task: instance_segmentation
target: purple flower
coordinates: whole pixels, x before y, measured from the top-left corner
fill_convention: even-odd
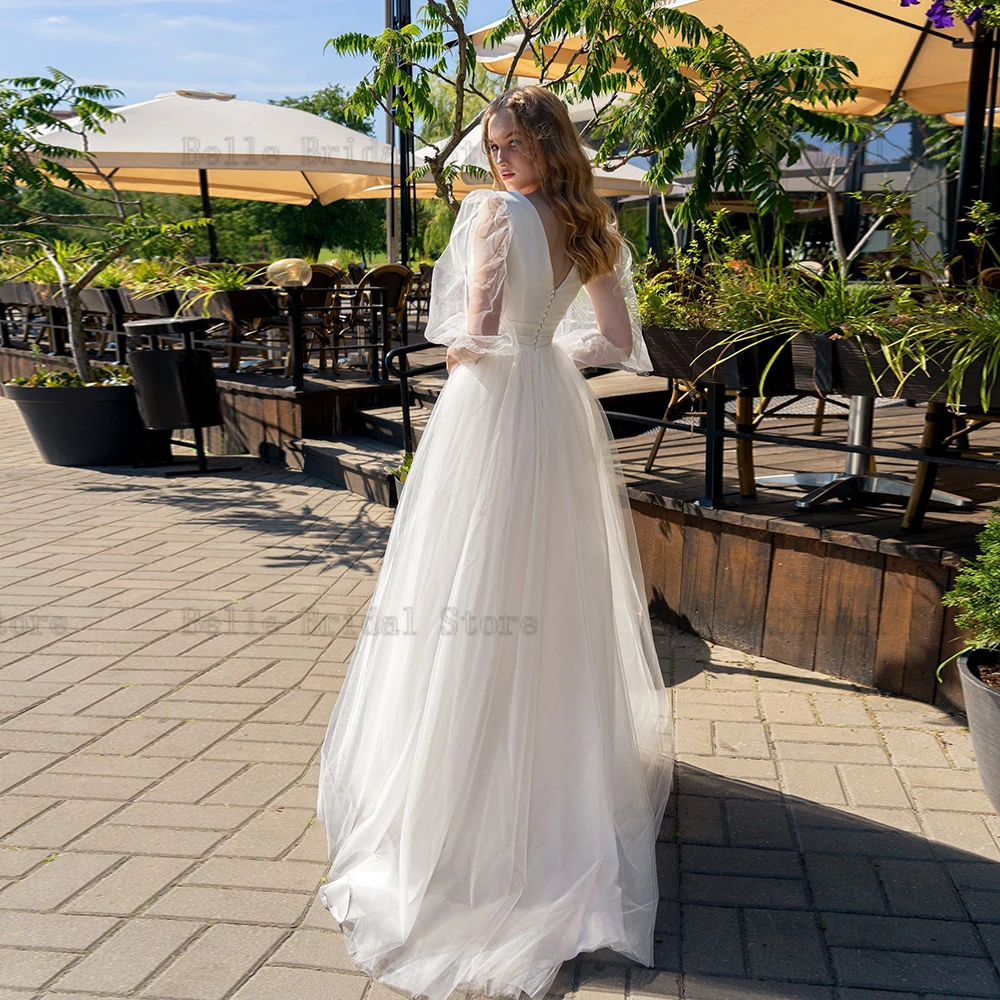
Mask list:
[[[900,0],[900,6],[907,7],[919,4],[922,0]]]
[[[954,20],[946,0],[935,0],[927,12],[927,16],[935,28],[941,29],[954,26]]]
[[[964,20],[965,25],[970,25],[980,20],[984,14],[984,8],[981,6],[976,6]]]

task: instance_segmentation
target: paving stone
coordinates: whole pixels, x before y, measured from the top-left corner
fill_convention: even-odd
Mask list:
[[[47,946],[54,944],[67,951],[82,951],[87,949],[103,936],[117,922],[111,918],[92,916],[73,916],[64,914],[23,912],[7,910],[0,912],[0,946],[29,948],[44,942]]]
[[[705,796],[681,795],[677,797],[677,814],[681,841],[696,843],[725,844],[728,840],[723,815],[723,804],[722,800]]]
[[[946,812],[927,811],[922,814],[930,839],[942,845],[940,853],[943,858],[948,858],[954,855],[955,848],[995,860],[1000,862],[1000,849],[995,838],[981,815]]]
[[[31,776],[46,768],[59,759],[59,754],[27,752],[12,752],[0,757],[0,793],[13,788]]]
[[[688,1000],[749,1000],[753,998],[780,998],[784,1000],[833,1000],[833,990],[829,987],[801,983],[719,978],[693,974],[683,976],[683,996]]]
[[[909,916],[942,917],[962,919],[965,915],[963,906],[942,866],[936,862],[878,859],[875,866],[889,901],[890,910],[893,914]]]
[[[785,793],[809,800],[838,805],[846,804],[847,800],[837,767],[832,763],[815,761],[785,761],[779,763],[779,772]]]
[[[114,871],[76,897],[63,908],[65,912],[129,916],[173,882],[190,866],[191,862],[186,859],[155,857],[131,857]],[[0,895],[0,906],[4,901]]]
[[[89,754],[109,754],[126,755],[136,753],[156,743],[179,725],[176,721],[163,719],[139,719],[126,721],[105,736],[86,747]],[[179,754],[160,754],[167,757],[183,757]]]
[[[842,726],[821,726],[817,725],[805,726],[775,724],[770,728],[774,741],[807,742],[830,744],[878,745],[878,736],[873,728]]]
[[[728,906],[768,906],[803,909],[808,906],[804,882],[792,879],[745,877],[682,872],[681,879],[681,899],[686,902]]]
[[[191,917],[205,920],[293,926],[303,914],[311,898],[309,894],[273,891],[261,891],[227,888],[206,888],[186,885],[174,888],[158,899],[146,912],[152,916]]]
[[[682,958],[684,971],[739,976],[745,975],[742,936],[738,909],[728,907],[691,905],[682,905]]]
[[[48,852],[43,849],[31,850],[12,848],[0,848],[0,877],[7,879],[15,879],[25,874],[49,856]]]
[[[629,981],[629,1000],[653,1000],[657,998],[668,998],[675,1000],[681,996],[680,989],[680,978],[672,973],[638,967],[634,967],[630,970]]]
[[[855,913],[887,913],[887,902],[874,868],[869,859],[829,854],[807,854],[803,857],[813,898],[818,909],[825,910],[838,910]]]
[[[853,804],[910,809],[911,805],[907,792],[894,769],[888,766],[879,767],[845,763],[837,766]]]
[[[278,997],[294,997],[298,1000],[329,1000],[334,997],[338,1000],[360,1000],[370,981],[366,975],[339,973],[282,967],[265,967],[233,995],[238,1000],[274,1000]]]
[[[872,724],[864,703],[860,696],[817,693],[812,696],[821,722],[826,725],[864,726]]]
[[[933,733],[903,729],[886,729],[883,734],[894,765],[913,765],[925,768],[939,767],[950,768],[950,763],[940,742]]]
[[[122,859],[116,855],[71,853],[57,854],[20,880],[11,885],[0,894],[0,910],[23,911],[27,910],[44,911],[56,908],[90,883],[117,865]],[[22,852],[40,860],[45,853]]]
[[[783,761],[827,761],[833,763],[849,763],[882,765],[888,763],[888,758],[881,745],[831,744],[777,740],[774,745],[777,758]]]
[[[270,959],[270,964],[320,969],[342,970],[349,972],[357,972],[356,967],[347,949],[344,935],[338,931],[296,930],[281,946]]]
[[[110,822],[117,825],[161,827],[231,831],[240,826],[255,814],[251,808],[222,805],[192,805],[152,802],[139,802],[126,806]]]
[[[244,769],[242,764],[233,762],[196,760],[185,764],[173,773],[145,792],[141,797],[144,802],[194,803],[202,799]],[[149,758],[154,761],[159,758]]]
[[[10,833],[53,806],[57,800],[40,798],[30,796],[8,795],[0,797],[0,837]]]
[[[328,867],[328,864],[310,864],[285,860],[279,862],[229,858],[210,858],[184,877],[184,883],[193,885],[287,890],[313,892],[318,888]]]
[[[985,792],[980,789],[923,788],[913,788],[913,795],[918,807],[923,810],[946,810],[954,812],[983,813],[992,812],[993,808]]]
[[[765,719],[770,723],[804,724],[809,725],[815,724],[817,720],[810,700],[807,695],[799,693],[784,693],[763,691],[760,697]]]
[[[267,859],[278,859],[297,842],[311,822],[313,817],[308,810],[284,810],[264,809],[240,830],[225,841],[219,848],[216,853],[222,856],[232,856]]]
[[[732,799],[725,803],[729,841],[732,846],[781,848],[794,849],[796,845],[784,803],[780,802],[767,803]]]
[[[59,990],[69,991],[125,993],[136,988],[200,929],[196,922],[176,920],[160,920],[143,917],[130,921],[59,979],[55,985]]]
[[[99,800],[64,801],[4,838],[3,845],[27,847],[47,847],[55,849],[62,848],[121,807],[121,802],[110,802]]]
[[[145,988],[143,995],[170,998],[174,1000],[221,1000],[252,973],[281,938],[282,931],[275,928],[251,927],[243,925],[218,924],[211,927]]]
[[[717,752],[722,755],[757,758],[770,758],[770,753],[763,725],[756,723],[730,722],[719,722],[714,725]]]
[[[849,949],[834,947],[829,950],[840,982],[846,986],[919,991],[938,990],[953,996],[991,997],[1000,994],[1000,983],[990,962],[985,959],[935,954],[878,950]]]
[[[797,852],[789,851],[728,847],[716,847],[700,845],[683,845],[681,851],[681,867],[682,871],[699,872],[720,875],[742,875],[784,878],[799,878],[803,874]]]
[[[137,757],[124,757],[117,755],[99,755],[83,751],[57,762],[49,768],[49,774],[104,775],[116,777],[125,777],[159,779],[182,764],[182,760],[166,758],[153,759]]]
[[[219,831],[185,830],[169,828],[133,827],[103,824],[74,842],[74,849],[85,851],[101,851],[141,855],[157,855],[198,859],[225,838],[225,834]]]
[[[10,987],[26,990],[35,990],[42,987],[61,971],[77,959],[79,955],[66,952],[0,948],[0,987]],[[23,1000],[27,1000],[32,994],[22,994]]]
[[[875,947],[898,951],[908,951],[955,955],[984,956],[984,950],[977,935],[975,925],[966,921],[925,919],[906,917],[864,915],[828,912],[821,915],[826,940],[830,946],[862,949]]]
[[[675,723],[675,750],[677,754],[694,754],[710,756],[714,753],[711,720],[702,719],[678,718]]]
[[[151,779],[112,776],[77,774],[72,775],[48,773],[36,776],[19,786],[18,790],[19,794],[45,796],[55,799],[95,799],[129,801],[151,783]]]
[[[198,755],[237,727],[234,723],[203,721],[190,721],[177,725],[175,720],[163,720],[162,724],[170,726],[170,731],[161,739],[145,748],[142,753],[149,756],[181,757],[190,759]]]
[[[767,979],[786,979],[823,984],[832,983],[832,976],[826,960],[823,941],[813,912],[788,912],[748,909],[744,914],[750,970],[752,977]]]
[[[265,805],[301,777],[304,769],[301,765],[261,764],[251,766],[238,777],[219,788],[206,799],[206,803],[217,803],[229,806],[261,806]]]

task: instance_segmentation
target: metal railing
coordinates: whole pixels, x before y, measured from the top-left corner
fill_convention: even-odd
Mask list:
[[[404,452],[411,454],[414,450],[410,407],[409,378],[446,369],[446,361],[411,368],[407,367],[407,358],[410,354],[441,346],[428,342],[400,347],[391,350],[385,355],[386,372],[400,380],[401,400],[401,409],[403,422]],[[398,361],[398,367],[393,366]]]

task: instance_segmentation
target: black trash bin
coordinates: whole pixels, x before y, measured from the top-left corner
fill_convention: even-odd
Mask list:
[[[195,334],[203,333],[215,321],[196,318],[136,320],[124,324],[126,335],[131,338],[146,336],[169,339],[183,338],[184,346],[179,349],[148,349],[129,351],[127,361],[132,373],[138,407],[144,425],[152,430],[193,428],[199,471],[208,471],[201,428],[223,424],[219,395],[211,352],[193,347]],[[240,467],[230,466],[211,471],[230,471]]]

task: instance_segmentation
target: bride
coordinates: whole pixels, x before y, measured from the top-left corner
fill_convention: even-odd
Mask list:
[[[593,365],[636,372],[652,369],[641,334],[628,248],[594,187],[592,169],[563,103],[544,89],[531,86],[507,91],[483,113],[483,141],[499,190],[477,190],[463,199],[448,247],[435,266],[426,340],[447,346],[448,379],[430,415],[406,480],[368,612],[332,715],[322,752],[317,811],[326,828],[332,867],[319,897],[342,928],[351,957],[370,976],[414,996],[445,1000],[456,988],[498,997],[543,996],[566,959],[605,947],[651,967],[658,893],[654,849],[672,781],[670,709],[654,647],[628,497],[608,420],[578,367]]]

